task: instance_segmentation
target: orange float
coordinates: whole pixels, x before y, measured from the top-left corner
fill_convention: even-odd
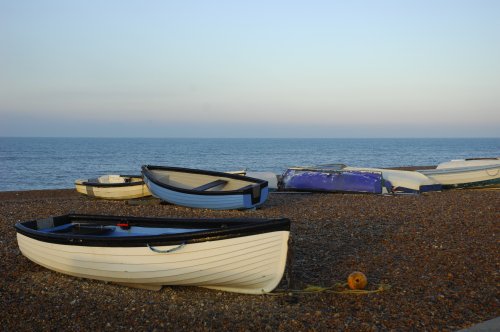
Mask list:
[[[353,272],[349,275],[347,280],[349,288],[353,290],[359,289],[363,289],[366,287],[367,283],[367,277],[362,272],[356,271],[354,272]]]

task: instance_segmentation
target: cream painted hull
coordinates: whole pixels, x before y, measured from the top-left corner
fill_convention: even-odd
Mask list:
[[[483,159],[461,160],[452,160],[448,162],[444,162],[437,165],[436,169],[447,169],[451,168],[472,167],[477,167],[495,165],[499,165],[500,167],[500,158],[493,158],[489,159]]]
[[[144,197],[151,196],[151,193],[145,183],[142,184],[126,186],[118,187],[104,187],[88,186],[81,184],[76,181],[75,185],[77,192],[86,195],[98,198],[114,200],[122,200],[138,198]]]
[[[471,167],[446,168],[431,170],[424,170],[418,171],[421,173],[441,184],[450,187],[500,187],[500,164],[496,165]]]
[[[134,285],[173,285],[196,286],[248,294],[259,294],[272,291],[279,283],[284,272],[288,247],[289,231],[278,231],[267,233],[199,243],[189,244],[172,253],[155,253],[147,247],[95,247],[57,244],[35,240],[18,233],[17,237],[20,250],[30,260],[49,269],[73,276]],[[177,246],[160,246],[155,249],[166,250]]]

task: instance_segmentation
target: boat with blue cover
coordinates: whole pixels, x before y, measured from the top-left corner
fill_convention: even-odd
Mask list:
[[[282,176],[283,185],[285,190],[303,191],[326,192],[366,193],[381,194],[384,188],[384,183],[381,172],[367,171],[347,171],[343,170],[345,165],[322,165],[318,166],[289,167]]]
[[[287,169],[283,175],[283,183],[286,190],[356,193],[386,194],[384,193],[419,193],[433,191],[438,191],[442,189],[442,185],[436,181],[424,175],[417,172],[400,170],[363,167],[353,167],[342,164],[326,164],[325,165],[294,167]]]
[[[23,255],[32,261],[49,269],[73,276],[107,281],[140,288],[159,289],[164,285],[196,286],[248,294],[259,294],[272,291],[279,283],[283,276],[287,256],[290,221],[284,218],[270,219],[195,219],[155,218],[72,214],[18,223],[15,225],[19,247]]]
[[[235,174],[196,169],[162,166],[143,165],[142,170],[143,178],[153,196],[170,203],[187,207],[215,209],[223,210],[228,209],[251,209],[259,207],[267,200],[269,192],[268,182],[264,180]]]

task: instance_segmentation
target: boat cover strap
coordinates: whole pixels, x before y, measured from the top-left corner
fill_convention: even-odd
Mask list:
[[[208,183],[198,187],[193,188],[193,190],[200,191],[204,191],[215,187],[221,185],[226,184],[228,181],[220,179]]]

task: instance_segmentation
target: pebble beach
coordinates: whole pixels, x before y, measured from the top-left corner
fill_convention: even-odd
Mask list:
[[[203,209],[193,209],[161,203],[155,198],[132,201],[113,201],[99,200],[84,196],[71,189],[0,192],[0,304],[2,311],[0,329],[6,331],[44,330],[193,331],[216,330],[247,331],[408,331],[456,331],[499,316],[499,262],[497,233],[500,219],[500,190],[454,190],[416,195],[309,194],[273,193],[263,207],[254,211],[215,211]],[[164,287],[158,292],[126,287],[105,282],[72,277],[48,270],[26,259],[18,249],[14,223],[68,213],[171,217],[288,217],[291,221],[291,261],[286,274],[277,290],[267,295],[245,295],[193,287]],[[345,284],[348,275],[354,271],[362,271],[368,278],[367,291],[359,293],[349,291]]]

